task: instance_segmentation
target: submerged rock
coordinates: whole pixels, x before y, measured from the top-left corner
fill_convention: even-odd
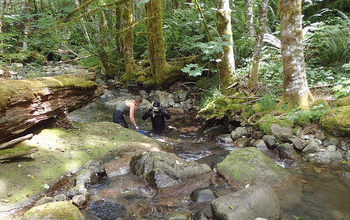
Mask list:
[[[173,212],[169,214],[166,218],[166,220],[191,220],[191,213],[187,212]]]
[[[104,220],[113,220],[124,217],[126,210],[124,206],[108,201],[102,200],[97,200],[99,201],[94,201],[90,204],[89,209],[90,212],[95,213],[93,214]]]
[[[275,193],[270,186],[266,185],[262,185],[260,186],[256,186],[250,187],[234,193],[219,197],[211,202],[211,206],[215,219],[225,220],[242,219],[254,219],[258,217],[263,217],[269,219],[279,219],[280,208],[277,197]]]
[[[340,152],[336,151],[324,151],[320,152],[314,153],[307,155],[307,160],[313,163],[327,165],[336,165],[340,164],[343,160],[342,154]]]
[[[171,186],[185,181],[188,179],[211,173],[212,171],[208,165],[204,164],[200,164],[193,161],[187,162],[183,159],[178,157],[174,154],[166,152],[147,152],[135,156],[131,159],[130,166],[132,172],[137,175],[140,175],[147,179],[152,185],[162,188]]]

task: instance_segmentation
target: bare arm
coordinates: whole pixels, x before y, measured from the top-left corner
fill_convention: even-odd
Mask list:
[[[132,103],[130,106],[130,109],[129,114],[130,120],[135,127],[137,129],[138,129],[134,116],[136,106]]]

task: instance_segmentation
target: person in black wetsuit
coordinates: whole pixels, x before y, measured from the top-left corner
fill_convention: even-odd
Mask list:
[[[149,117],[151,118],[152,124],[152,131],[155,133],[161,133],[165,128],[165,119],[163,118],[170,119],[171,116],[170,115],[164,107],[160,105],[160,104],[158,101],[154,100],[151,107],[143,114],[142,119],[145,120]]]

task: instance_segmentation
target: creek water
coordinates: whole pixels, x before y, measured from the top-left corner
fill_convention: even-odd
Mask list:
[[[131,156],[126,153],[117,155],[114,159],[105,164],[108,179],[101,183],[90,187],[89,191],[91,195],[85,214],[87,219],[97,219],[96,217],[107,220],[120,218],[124,219],[165,219],[171,213],[178,212],[178,217],[173,219],[185,218],[183,213],[187,212],[193,215],[200,211],[211,218],[210,202],[197,203],[193,202],[186,186],[171,187],[165,190],[158,190],[153,188],[143,179],[130,173],[129,163]],[[350,181],[349,172],[316,167],[304,162],[291,163],[291,161],[281,159],[273,152],[267,149],[261,149],[265,154],[274,160],[276,164],[288,170],[302,182],[302,193],[300,202],[288,208],[281,211],[281,219],[290,219],[294,220],[301,219],[350,219]],[[205,163],[214,168],[217,163],[224,159],[229,152],[238,148],[231,144],[221,144],[209,139],[203,132],[198,132],[202,122],[195,121],[193,115],[172,115],[172,119],[166,123],[171,127],[162,135],[147,134],[148,136],[161,142],[165,142],[172,146],[176,155],[188,161],[194,160],[200,163]],[[104,121],[112,121],[112,110],[105,107],[102,103],[95,102],[70,114],[71,120],[81,122]],[[209,184],[205,183],[199,184],[198,188],[204,187],[209,188],[218,196],[239,190],[229,185],[224,179],[217,175],[214,182]],[[151,127],[150,120],[142,121],[140,117],[141,113],[137,113],[136,120],[142,130],[148,131]]]

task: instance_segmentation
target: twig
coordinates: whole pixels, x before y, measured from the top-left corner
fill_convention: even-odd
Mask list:
[[[12,140],[8,142],[6,142],[0,145],[0,149],[2,149],[10,147],[18,143],[31,138],[33,137],[33,134],[29,134],[24,136],[23,136]]]

